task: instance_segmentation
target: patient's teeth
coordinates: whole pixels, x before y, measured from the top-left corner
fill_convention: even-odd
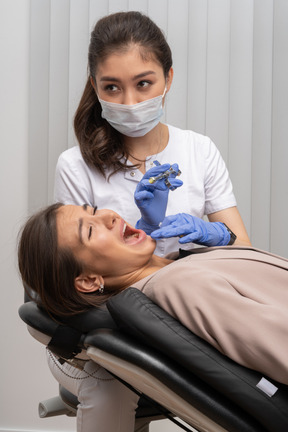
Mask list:
[[[125,233],[126,227],[127,226],[125,222],[123,228],[123,235]]]

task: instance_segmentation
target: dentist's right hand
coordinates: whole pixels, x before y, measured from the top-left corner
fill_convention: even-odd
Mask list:
[[[164,164],[153,167],[146,172],[141,180],[138,184],[134,196],[135,202],[141,213],[141,217],[136,224],[136,228],[144,230],[148,234],[159,228],[159,224],[163,221],[166,211],[169,191],[169,187],[165,183],[165,179],[161,179],[152,184],[149,182],[149,178],[158,176],[168,170],[172,167],[175,172],[176,173],[169,176],[169,182],[172,187],[175,188],[182,186],[183,182],[180,180],[175,178],[179,169],[178,164]]]

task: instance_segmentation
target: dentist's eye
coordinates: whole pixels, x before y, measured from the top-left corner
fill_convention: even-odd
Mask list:
[[[120,89],[114,84],[107,84],[104,89],[105,92],[110,93],[114,93],[118,91]]]
[[[138,87],[145,89],[151,85],[152,84],[151,81],[147,80],[143,80],[138,83]]]

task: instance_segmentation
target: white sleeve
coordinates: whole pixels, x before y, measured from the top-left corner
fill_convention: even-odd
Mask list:
[[[57,163],[55,176],[54,195],[54,201],[63,203],[64,204],[70,204],[81,205],[86,204],[94,206],[93,199],[93,194],[91,188],[91,184],[87,170],[87,167],[84,161],[80,159],[76,161],[67,157],[67,152],[63,152],[60,156]]]
[[[205,159],[206,167],[204,188],[205,186],[205,214],[209,214],[231,207],[236,206],[237,204],[233,191],[232,183],[225,163],[219,151],[213,142],[209,139],[209,144],[206,148]]]

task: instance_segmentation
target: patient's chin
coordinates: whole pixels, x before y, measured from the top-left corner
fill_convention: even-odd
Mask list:
[[[151,238],[148,234],[147,236],[147,240],[151,243],[151,245],[153,248],[153,253],[156,248],[157,243],[156,240],[152,239],[152,236]]]

